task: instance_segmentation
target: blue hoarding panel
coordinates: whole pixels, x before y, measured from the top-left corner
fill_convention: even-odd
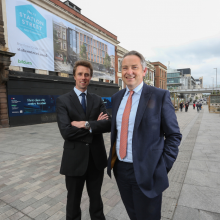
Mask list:
[[[111,97],[102,97],[102,99],[106,106],[106,109],[111,109],[112,108]]]
[[[35,114],[54,113],[56,110],[56,99],[59,95],[9,95],[8,98],[9,113],[9,117],[27,115]]]

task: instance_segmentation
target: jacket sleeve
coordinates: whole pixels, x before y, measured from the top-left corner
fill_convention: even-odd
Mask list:
[[[104,103],[102,99],[100,97],[100,108],[99,115],[102,111],[103,113],[104,114],[108,114],[108,120],[102,120],[96,121],[98,120],[93,121],[89,121],[90,126],[92,130],[92,134],[97,134],[106,133],[111,131],[111,117],[109,113],[107,111]]]
[[[161,117],[161,123],[162,127],[165,137],[165,141],[163,155],[167,170],[167,172],[169,172],[173,165],[177,157],[179,151],[178,147],[180,144],[182,138],[176,116],[175,111],[170,98],[170,94],[169,91],[166,91],[163,98],[162,108]]]
[[[80,129],[71,125],[71,121],[69,117],[68,111],[66,106],[58,97],[56,103],[57,118],[58,126],[61,134],[64,140],[66,140],[71,141],[76,140],[88,143],[92,143],[92,140],[93,136],[88,130],[84,129]]]

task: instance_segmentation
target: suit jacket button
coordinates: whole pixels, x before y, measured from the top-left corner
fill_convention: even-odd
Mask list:
[[[86,146],[90,145],[88,144],[87,142]]]

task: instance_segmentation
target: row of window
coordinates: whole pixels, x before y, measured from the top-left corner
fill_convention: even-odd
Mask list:
[[[86,48],[86,51],[95,55],[101,56],[101,57],[105,58],[105,54],[106,52],[102,50],[96,48],[86,44],[87,43],[80,42],[80,45],[84,44]]]
[[[87,36],[82,34],[81,32],[80,35],[80,39],[82,42],[87,43],[87,44],[100,49],[107,51],[107,45],[104,44],[91,38]]]
[[[104,63],[104,59],[101,57],[88,53],[87,56],[88,54],[88,60],[92,60],[91,61],[103,64]]]

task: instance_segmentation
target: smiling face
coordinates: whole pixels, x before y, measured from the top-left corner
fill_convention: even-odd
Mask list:
[[[122,62],[122,79],[129,89],[129,90],[133,90],[135,88],[139,85],[140,85],[143,80],[144,75],[145,76],[147,68],[146,68],[143,70],[141,63],[141,61],[139,57],[135,55],[129,55],[125,57]]]
[[[86,91],[92,77],[91,76],[90,69],[88,67],[82,66],[77,66],[75,73],[74,79],[75,79],[76,88],[82,92]]]

